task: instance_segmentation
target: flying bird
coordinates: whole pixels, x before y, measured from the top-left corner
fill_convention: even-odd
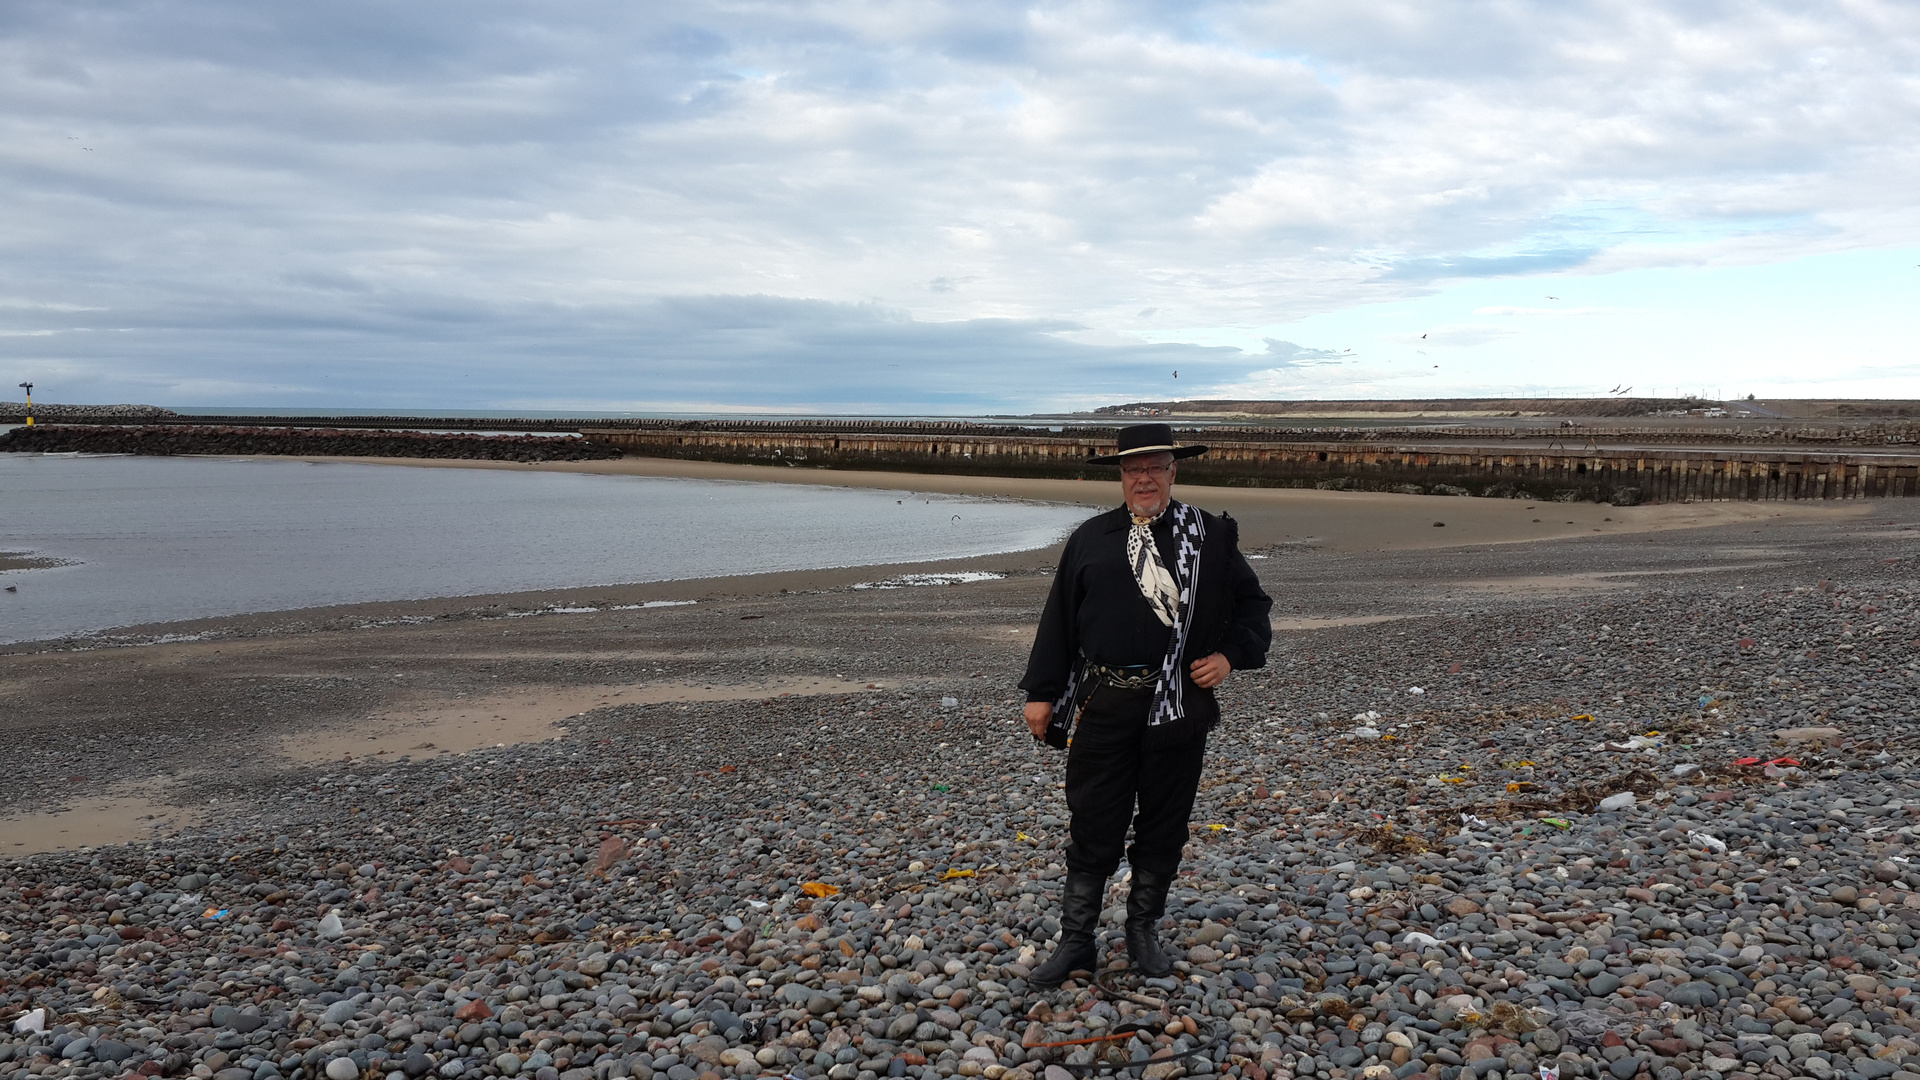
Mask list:
[[[1428,335],[1426,332],[1421,335],[1421,339],[1423,340],[1427,339]]]
[[[1554,296],[1547,296],[1546,299],[1552,301],[1556,301],[1561,298]]]
[[[1616,386],[1607,392],[1611,394],[1619,392],[1620,388],[1620,384],[1616,384]]]
[[[1178,371],[1176,370],[1172,372],[1172,377],[1176,379],[1178,378]]]

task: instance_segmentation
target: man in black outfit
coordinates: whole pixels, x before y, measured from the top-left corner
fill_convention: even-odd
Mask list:
[[[1028,698],[1024,716],[1035,737],[1068,749],[1065,786],[1071,817],[1059,947],[1028,981],[1048,988],[1097,963],[1095,930],[1107,879],[1118,868],[1131,818],[1134,843],[1125,851],[1133,873],[1127,905],[1126,941],[1131,967],[1152,978],[1172,970],[1158,940],[1158,924],[1188,836],[1188,822],[1199,782],[1207,733],[1220,718],[1214,690],[1233,670],[1262,667],[1271,638],[1270,601],[1238,547],[1237,524],[1171,499],[1177,460],[1206,452],[1204,446],[1177,447],[1168,424],[1125,427],[1118,435],[1118,452],[1089,460],[1120,465],[1125,505],[1084,522],[1067,541],[1022,682]]]

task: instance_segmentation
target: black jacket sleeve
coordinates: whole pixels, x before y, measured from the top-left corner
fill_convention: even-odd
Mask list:
[[[1236,546],[1231,553],[1230,587],[1232,600],[1231,624],[1217,649],[1234,670],[1246,670],[1264,667],[1272,636],[1269,614],[1272,602],[1265,592],[1249,563]]]
[[[1019,686],[1027,692],[1027,701],[1055,702],[1064,693],[1073,667],[1078,661],[1080,650],[1076,639],[1080,598],[1077,594],[1079,537],[1075,535],[1064,548],[1030,653],[1027,670]]]

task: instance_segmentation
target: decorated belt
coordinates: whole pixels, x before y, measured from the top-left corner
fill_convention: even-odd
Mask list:
[[[1115,667],[1097,664],[1092,664],[1091,669],[1102,685],[1125,689],[1140,689],[1153,687],[1158,678],[1158,669],[1142,666]]]

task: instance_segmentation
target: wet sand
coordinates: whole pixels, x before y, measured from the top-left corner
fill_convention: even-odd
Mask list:
[[[49,568],[64,565],[61,560],[35,556],[22,552],[8,552],[0,551],[0,572]]]
[[[478,696],[431,694],[359,724],[290,736],[283,741],[282,752],[293,760],[312,763],[382,758],[389,760],[417,759],[554,738],[564,735],[563,722],[591,711],[618,705],[761,700],[783,697],[850,694],[886,689],[880,684],[860,684],[836,678],[798,677],[747,683],[667,683],[529,688]]]

